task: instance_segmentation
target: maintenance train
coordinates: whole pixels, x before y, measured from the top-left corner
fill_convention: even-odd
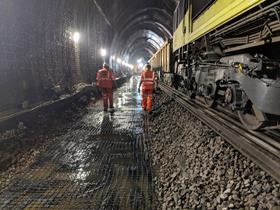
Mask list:
[[[174,28],[173,39],[166,42],[163,47],[149,60],[155,70],[159,70],[165,81],[168,82],[176,88],[186,93],[192,98],[202,98],[206,105],[213,108],[219,105],[237,113],[241,121],[248,129],[257,130],[264,128],[279,128],[280,115],[280,5],[280,0],[181,0],[174,13]]]

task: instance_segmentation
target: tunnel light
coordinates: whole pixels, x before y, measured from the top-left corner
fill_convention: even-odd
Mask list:
[[[78,43],[80,40],[80,33],[78,32],[74,32],[73,37],[72,38],[75,43]]]
[[[116,59],[116,56],[111,56],[111,59],[114,60]]]
[[[139,64],[142,63],[142,58],[141,58],[137,60],[138,65]]]
[[[119,58],[117,58],[117,63],[121,64],[122,62],[123,61]]]
[[[101,50],[100,48],[100,53],[102,57],[105,57],[107,54],[107,50],[103,48]]]
[[[142,69],[144,66],[143,62],[139,62],[141,63],[138,63],[138,68]]]

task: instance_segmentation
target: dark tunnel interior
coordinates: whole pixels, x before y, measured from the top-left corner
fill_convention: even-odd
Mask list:
[[[117,61],[119,57],[124,63],[135,64],[140,57],[145,61],[149,59],[165,41],[172,37],[172,15],[176,5],[176,0],[82,0],[0,0],[0,98],[0,111],[19,110],[26,107],[32,107],[61,95],[73,92],[75,85],[82,83],[91,84],[95,79],[95,75],[103,60],[100,54],[100,49],[107,49],[106,62],[110,63],[113,69],[120,73],[123,67]]]
[[[241,209],[280,209],[280,28],[280,0],[0,0],[0,209],[81,209],[116,210]]]

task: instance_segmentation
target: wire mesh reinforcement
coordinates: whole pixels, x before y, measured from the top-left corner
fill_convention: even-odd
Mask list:
[[[156,209],[152,176],[149,160],[146,158],[144,142],[145,136],[143,128],[143,121],[141,113],[136,109],[122,109],[118,111],[113,115],[105,114],[99,110],[92,108],[88,112],[84,117],[73,124],[66,134],[57,137],[56,143],[48,147],[30,167],[10,180],[8,185],[4,189],[0,189],[0,209],[28,209],[39,208],[62,209],[122,209],[126,210],[133,209]]]

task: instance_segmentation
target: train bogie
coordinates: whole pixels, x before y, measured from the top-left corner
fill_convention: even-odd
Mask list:
[[[181,0],[174,14],[174,27],[173,44],[169,42],[152,57],[151,62],[158,70],[165,72],[165,78],[172,82],[172,86],[182,91],[192,97],[202,99],[208,107],[220,106],[231,110],[237,113],[241,121],[248,129],[257,130],[267,126],[279,126],[280,122],[280,62],[278,53],[280,52],[280,1],[264,0],[243,1],[237,0],[228,1],[224,0],[207,0],[198,2],[193,0]],[[170,53],[166,55],[166,48]],[[165,66],[169,67],[167,71]]]

